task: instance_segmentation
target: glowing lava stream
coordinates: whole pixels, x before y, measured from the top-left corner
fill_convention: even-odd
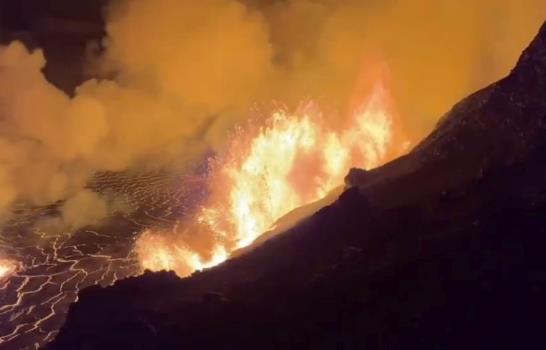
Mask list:
[[[316,104],[308,103],[292,114],[284,110],[275,111],[261,128],[248,127],[237,131],[225,153],[211,161],[209,173],[209,196],[204,206],[187,221],[181,222],[169,232],[158,230],[147,230],[137,239],[136,248],[142,268],[153,270],[174,270],[179,276],[186,276],[197,270],[217,265],[227,259],[233,251],[248,246],[259,236],[271,228],[279,218],[296,208],[324,197],[329,191],[343,183],[343,179],[350,167],[372,168],[377,166],[387,158],[393,144],[393,114],[388,94],[382,83],[377,83],[364,101],[358,105],[350,117],[348,125],[340,130],[327,127]]]
[[[10,276],[15,272],[17,268],[16,264],[12,260],[4,259],[0,259],[0,280],[1,280]]]

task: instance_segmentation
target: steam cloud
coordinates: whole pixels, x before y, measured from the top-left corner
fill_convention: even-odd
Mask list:
[[[292,106],[306,98],[318,98],[341,112],[348,107],[368,62],[382,60],[389,66],[395,100],[407,132],[414,138],[420,137],[432,127],[436,119],[460,98],[477,88],[507,73],[521,51],[539,27],[546,10],[544,0],[461,0],[457,1],[413,0],[384,1],[334,0],[241,1],[231,0],[125,0],[112,3],[107,12],[107,36],[104,40],[105,52],[90,63],[98,76],[115,78],[86,81],[72,98],[46,81],[41,71],[46,62],[41,50],[30,52],[17,41],[0,48],[0,217],[8,217],[13,202],[26,201],[39,205],[66,200],[61,210],[66,225],[74,228],[98,221],[111,210],[106,199],[84,188],[90,177],[96,171],[118,171],[141,166],[166,166],[171,163],[182,164],[200,155],[204,150],[222,147],[229,127],[244,121],[254,104],[278,100]]]

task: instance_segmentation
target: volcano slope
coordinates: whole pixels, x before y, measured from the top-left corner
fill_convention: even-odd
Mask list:
[[[267,241],[251,252],[187,279],[179,279],[172,273],[151,273],[121,281],[109,288],[91,287],[80,293],[79,301],[71,306],[67,322],[49,349],[287,349],[291,348],[334,349],[362,349],[424,348],[445,349],[478,348],[544,348],[546,341],[542,333],[546,324],[546,258],[544,252],[546,244],[546,30],[545,24],[508,77],[470,96],[455,106],[439,123],[435,131],[409,154],[371,172],[352,170],[347,179],[347,189],[334,204],[324,208],[296,227]]]

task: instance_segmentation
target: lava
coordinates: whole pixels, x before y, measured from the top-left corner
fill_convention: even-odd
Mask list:
[[[7,259],[0,259],[0,280],[10,277],[17,269],[17,265],[16,264],[13,260]]]
[[[184,201],[183,194],[169,184],[180,181],[177,176],[170,180],[164,175],[147,173],[138,175],[117,174],[97,174],[93,182],[96,191],[110,191],[129,196],[132,203],[142,209],[134,215],[122,212],[116,220],[120,225],[114,227],[104,226],[89,230],[81,230],[70,235],[62,232],[42,232],[33,225],[36,221],[51,217],[54,213],[51,207],[35,207],[22,203],[17,206],[17,213],[0,229],[0,249],[3,253],[0,265],[8,267],[8,274],[0,279],[0,349],[33,349],[40,348],[53,339],[64,322],[69,306],[78,300],[78,293],[85,288],[94,285],[108,286],[121,279],[136,275],[141,271],[132,247],[136,235],[143,227],[159,220],[168,220],[171,212],[181,213]],[[145,213],[154,213],[157,219],[152,218]]]
[[[168,231],[160,229],[149,229],[140,236],[136,244],[136,248],[142,268],[154,271],[163,270],[174,270],[179,276],[186,276],[197,270],[213,266],[225,261],[233,251],[248,246],[260,235],[273,227],[277,220],[296,208],[321,199],[331,190],[343,183],[343,179],[350,167],[373,168],[385,161],[394,143],[394,114],[385,84],[381,81],[375,83],[369,94],[352,111],[344,127],[333,128],[326,123],[323,114],[315,103],[305,103],[294,114],[284,109],[275,110],[259,128],[253,124],[237,130],[225,152],[210,160],[208,181],[209,195],[204,205],[193,215]]]

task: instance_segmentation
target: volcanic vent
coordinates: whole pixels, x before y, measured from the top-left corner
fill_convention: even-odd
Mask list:
[[[404,260],[415,239],[420,245],[432,217],[438,230],[448,225],[439,219],[466,218],[470,209],[504,209],[479,199],[501,191],[511,201],[506,182],[489,183],[490,175],[521,162],[540,144],[541,126],[534,117],[541,108],[532,92],[541,92],[541,55],[529,51],[510,78],[460,103],[413,153],[377,169],[373,169],[408,151],[456,99],[506,73],[544,13],[544,0],[423,1],[417,6],[410,0],[383,2],[344,0],[111,0],[52,0],[16,2],[0,0],[0,347],[14,349],[38,348],[53,340],[64,323],[70,305],[77,303],[69,327],[81,321],[77,309],[88,307],[87,286],[117,286],[103,293],[120,293],[88,313],[89,328],[108,311],[110,300],[128,318],[105,320],[112,330],[129,329],[145,343],[159,339],[178,348],[178,330],[190,345],[211,342],[205,334],[227,341],[218,345],[262,343],[267,331],[291,328],[284,340],[274,335],[281,348],[322,327],[335,334],[333,318],[354,317],[350,309],[372,299],[356,300],[341,285],[362,286],[375,273],[392,272],[392,264]],[[335,302],[323,317],[307,301],[327,305],[331,298],[321,290],[348,296],[343,313]],[[237,338],[243,331],[221,327],[227,318],[257,332],[252,340]],[[462,205],[460,199],[477,189],[464,187],[474,180],[491,186]],[[155,273],[119,284],[120,280],[143,274],[145,269],[174,271],[179,276],[194,276],[182,282],[172,273]],[[535,180],[525,178],[527,186],[518,192],[522,198],[537,191]],[[196,317],[193,325],[178,317],[178,312]],[[360,167],[347,177],[348,192],[342,183],[350,167]],[[343,336],[327,334],[325,344]],[[437,209],[436,199],[452,210]],[[274,237],[300,222],[285,236]],[[393,242],[393,251],[383,243],[390,238]],[[409,230],[408,242],[398,235]],[[105,342],[116,337],[104,331],[105,338]],[[136,311],[125,302],[143,306]],[[310,219],[306,217],[331,203]]]
[[[226,151],[209,160],[208,178],[205,184],[209,192],[206,200],[195,213],[164,232],[152,229],[142,233],[136,244],[142,267],[154,271],[173,270],[182,278],[197,270],[213,266],[226,260],[233,251],[246,247],[262,234],[274,227],[277,221],[292,210],[323,198],[331,191],[342,186],[344,177],[350,167],[374,168],[390,157],[396,156],[407,149],[409,142],[403,143],[401,133],[394,126],[396,118],[386,80],[376,80],[351,112],[346,126],[334,128],[327,125],[317,105],[311,102],[301,106],[294,114],[284,110],[275,111],[261,126],[249,125],[236,131]]]
[[[546,195],[544,152],[546,148],[546,23],[509,76],[461,101],[442,120],[435,131],[409,154],[364,174],[331,205],[321,210],[302,224],[270,240],[250,253],[181,281],[171,273],[150,273],[123,281],[105,289],[95,287],[82,291],[80,301],[72,306],[66,325],[50,348],[59,349],[99,347],[182,348],[390,348],[524,348],[545,346],[542,331],[545,322],[543,297],[546,287],[544,254]]]

